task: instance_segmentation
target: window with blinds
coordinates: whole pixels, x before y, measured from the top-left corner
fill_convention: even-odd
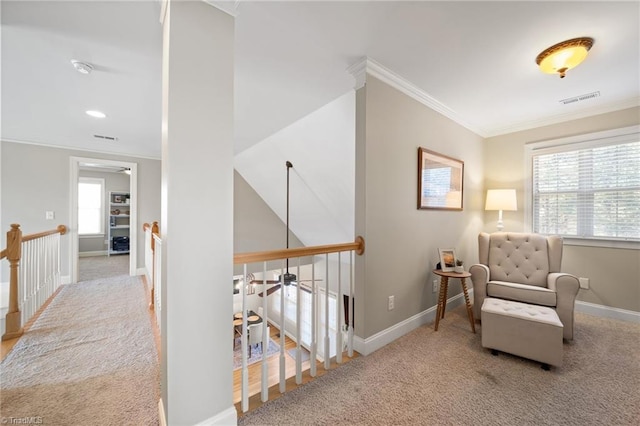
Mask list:
[[[597,143],[583,144],[572,144],[543,149],[534,149],[531,154],[532,178],[532,227],[534,232],[545,234],[553,234],[576,238],[631,241],[640,241],[640,141],[636,135],[635,140],[629,141],[611,137],[609,141],[600,139]]]
[[[104,204],[104,195],[105,181],[101,178],[96,178],[80,177],[78,185],[78,235],[100,235],[104,234],[105,213]]]

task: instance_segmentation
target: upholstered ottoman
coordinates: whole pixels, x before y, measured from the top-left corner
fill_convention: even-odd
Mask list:
[[[548,307],[528,304],[495,298],[485,298],[481,309],[482,335],[482,346],[488,348],[505,352],[541,362],[544,368],[549,368],[545,365],[561,366],[563,354],[563,325],[554,309]]]

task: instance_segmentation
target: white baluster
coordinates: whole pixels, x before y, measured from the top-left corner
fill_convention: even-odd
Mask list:
[[[245,302],[244,296],[243,295],[242,311],[243,315],[241,339],[241,345],[242,357],[241,355],[242,365],[241,378],[242,382],[241,389],[242,411],[247,412],[249,407],[248,402],[248,375],[247,358],[248,340],[246,315]],[[243,272],[244,280],[243,278],[240,291],[246,294],[245,287],[245,282],[247,278],[247,265],[246,262],[243,266]]]
[[[324,345],[324,360],[325,368],[327,371],[330,367],[330,347],[329,324],[329,290],[330,286],[329,273],[329,255],[327,254],[325,255],[326,269],[326,274],[325,297],[325,322]]]
[[[354,284],[354,276],[353,274],[354,270],[353,266],[354,258],[354,253],[352,250],[350,253],[350,288],[348,300],[348,318],[349,318],[347,326],[348,328],[348,353],[349,357],[353,357],[353,342],[354,332],[353,328],[354,320],[354,291],[355,293]]]
[[[267,351],[268,347],[266,320],[267,314],[267,303],[268,299],[267,292],[267,278],[266,273],[267,269],[267,263],[266,260],[263,264],[263,311],[264,315],[263,322],[263,335],[262,344],[263,348],[262,371],[262,385],[261,402],[268,402],[268,366],[267,359],[265,355]]]
[[[280,379],[279,386],[280,393],[285,393],[286,389],[286,372],[285,349],[286,338],[285,333],[285,291],[281,282],[280,293],[280,356],[279,375]],[[285,272],[285,260],[282,261],[280,276],[283,277]]]
[[[302,381],[302,351],[301,342],[302,338],[301,333],[301,293],[300,272],[300,257],[298,260],[296,275],[297,279],[296,290],[296,339],[297,343],[296,350],[296,383],[301,385]]]
[[[342,279],[341,274],[341,252],[337,252],[338,262],[338,287],[336,305],[336,363],[342,363],[342,347],[343,343],[342,334],[341,308],[343,303],[342,300],[342,294],[341,283]]]
[[[311,306],[311,339],[310,362],[311,363],[310,370],[310,376],[315,377],[317,373],[316,363],[317,351],[317,296],[316,298],[317,291],[315,277],[315,259],[313,259],[312,264],[312,283]]]

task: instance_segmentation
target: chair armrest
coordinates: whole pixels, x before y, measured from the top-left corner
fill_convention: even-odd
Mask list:
[[[473,285],[474,295],[474,301],[473,310],[475,320],[480,320],[481,316],[481,308],[486,295],[487,284],[489,280],[490,272],[488,266],[481,264],[474,264],[468,269],[471,274],[471,280]]]
[[[550,273],[547,278],[547,285],[549,289],[555,291],[559,297],[573,299],[577,296],[579,289],[579,279],[573,275],[566,273]]]
[[[564,327],[563,333],[563,337],[568,340],[573,340],[573,335],[574,311],[575,300],[579,290],[579,279],[573,275],[565,273],[550,273],[547,279],[548,288],[556,292],[556,311]]]

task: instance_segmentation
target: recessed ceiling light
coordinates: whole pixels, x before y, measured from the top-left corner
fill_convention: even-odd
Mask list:
[[[71,60],[71,62],[74,67],[79,73],[84,74],[90,74],[93,69],[93,67],[91,64],[75,60]]]
[[[93,110],[90,110],[86,111],[87,116],[88,115],[97,118],[105,118],[106,116],[106,114],[100,111]]]

